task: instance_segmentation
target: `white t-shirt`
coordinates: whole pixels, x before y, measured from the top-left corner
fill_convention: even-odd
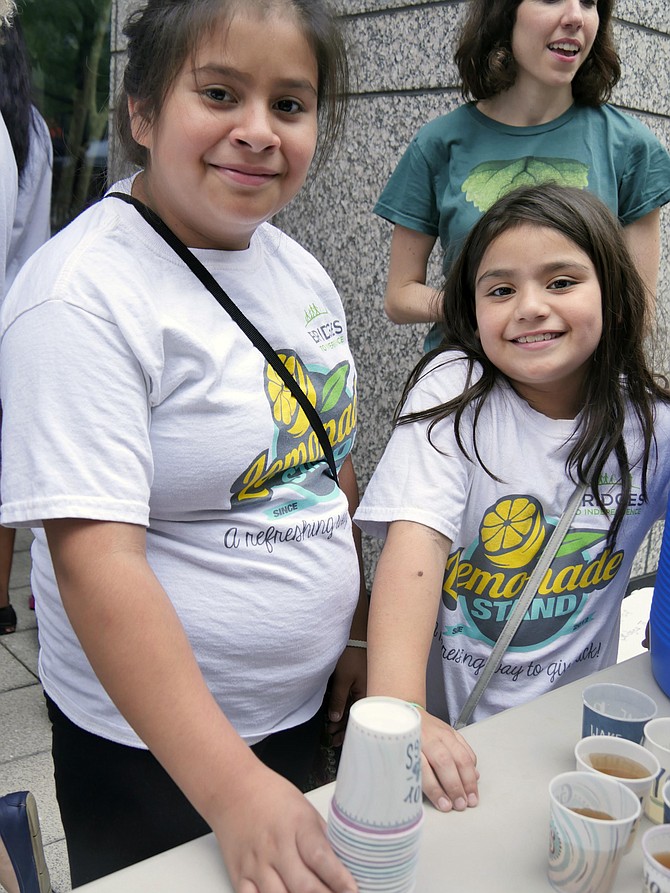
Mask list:
[[[359,576],[346,497],[328,475],[315,434],[266,362],[219,305],[133,207],[111,196],[89,209],[36,253],[19,273],[0,317],[0,375],[6,423],[3,427],[2,524],[39,527],[44,518],[103,519],[147,526],[148,560],[175,607],[209,687],[240,735],[250,743],[308,720],[320,706],[327,680],[344,648],[358,595]],[[295,356],[287,364],[300,377],[330,433],[338,465],[350,453],[356,434],[356,382],[342,305],[333,284],[317,261],[286,235],[267,223],[258,228],[247,251],[196,250],[198,257],[279,352]],[[38,529],[33,551],[33,576],[40,632],[40,675],[47,693],[78,726],[121,743],[141,744],[101,688],[69,624],[58,593],[43,532]],[[129,180],[114,187],[129,192]]]
[[[52,146],[48,127],[37,109],[33,108],[34,125],[31,129],[30,149],[20,182],[7,263],[6,280],[6,291],[10,288],[20,268],[25,262],[50,236],[50,220],[52,169]]]
[[[576,422],[553,420],[532,410],[507,384],[500,383],[487,400],[477,425],[477,444],[483,463],[500,481],[489,476],[476,460],[470,462],[456,445],[452,417],[436,423],[429,444],[426,421],[397,426],[365,493],[354,519],[365,532],[382,537],[393,520],[411,520],[440,532],[452,541],[428,665],[428,709],[452,723],[457,718],[540,553],[576,485],[566,477],[565,464]],[[632,498],[613,551],[604,547],[608,521],[588,490],[569,531],[500,666],[496,670],[472,718],[481,719],[616,662],[620,608],[633,560],[650,525],[665,514],[670,479],[670,405],[657,406],[656,436],[660,454],[652,450],[648,478],[648,502],[641,502],[639,466],[632,471]],[[437,358],[412,391],[404,413],[439,405],[463,392],[467,362],[454,353]],[[601,488],[606,504],[615,506],[621,490],[616,462],[609,460]],[[631,459],[641,455],[641,438],[630,420],[625,437]],[[462,426],[467,451],[473,459],[471,413],[465,413]]]
[[[18,187],[18,174],[14,155],[8,131],[0,113],[0,214],[2,218],[0,222],[0,300],[6,289],[6,269],[10,246],[11,236],[16,210]]]

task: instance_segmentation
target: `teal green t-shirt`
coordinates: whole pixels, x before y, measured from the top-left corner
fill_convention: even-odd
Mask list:
[[[422,126],[405,151],[375,206],[375,213],[391,222],[439,238],[444,253],[443,270],[448,272],[472,226],[495,201],[518,186],[550,182],[587,189],[597,195],[625,226],[670,201],[670,155],[649,129],[636,119],[606,104],[596,108],[574,105],[554,121],[530,127],[509,126],[488,118],[471,102]]]

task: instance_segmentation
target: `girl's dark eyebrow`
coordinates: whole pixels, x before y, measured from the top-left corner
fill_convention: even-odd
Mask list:
[[[193,69],[193,75],[197,79],[203,76],[219,78],[234,78],[243,82],[251,82],[252,76],[242,71],[215,63],[203,65]],[[281,79],[277,83],[277,87],[283,90],[305,90],[312,93],[317,97],[317,91],[314,85],[308,79],[294,78]]]
[[[560,259],[541,266],[539,269],[540,274],[547,275],[561,271],[578,270],[584,272],[590,272],[590,268],[586,265],[574,260],[560,260]],[[496,269],[488,270],[477,279],[475,285],[478,286],[484,281],[488,279],[502,279],[509,278],[515,275],[518,271],[508,268],[500,268]]]

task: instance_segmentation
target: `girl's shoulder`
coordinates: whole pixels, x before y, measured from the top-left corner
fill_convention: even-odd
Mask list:
[[[111,320],[120,312],[138,315],[144,312],[147,294],[160,293],[164,282],[172,277],[179,262],[170,248],[142,219],[133,206],[112,197],[105,197],[89,207],[48,241],[29,258],[20,271],[2,306],[2,331],[21,315],[51,301],[60,301]],[[126,191],[121,183],[117,191]]]
[[[266,222],[260,225],[252,237],[252,246],[256,248],[259,259],[270,277],[282,273],[291,278],[307,284],[319,292],[333,293],[339,297],[336,287],[324,266],[310,250],[277,226]]]
[[[657,438],[666,444],[670,439],[670,397],[668,400],[658,399],[654,402],[654,431]]]
[[[470,361],[463,352],[456,350],[447,350],[441,352],[427,361],[417,376],[408,396],[406,409],[412,412],[446,403],[460,396],[466,388],[480,379],[482,371],[479,363]]]
[[[273,224],[266,222],[259,225],[252,237],[252,244],[271,262],[274,257],[283,262],[296,263],[326,272],[321,264],[308,248],[285,231]]]

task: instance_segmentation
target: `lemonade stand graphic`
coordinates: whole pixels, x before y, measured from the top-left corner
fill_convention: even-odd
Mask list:
[[[309,474],[309,470],[324,459],[322,447],[304,411],[272,366],[265,364],[264,384],[268,407],[274,426],[274,436],[271,446],[259,453],[238,478],[233,486],[232,504],[256,504],[271,500],[275,488],[284,487],[286,499],[297,500],[296,507],[336,497],[338,487],[327,474]],[[341,461],[351,450],[355,436],[357,403],[355,382],[348,388],[351,366],[347,360],[327,370],[307,366],[294,351],[281,350],[278,355],[320,416],[331,444],[336,462]]]
[[[463,635],[490,643],[496,641],[558,520],[547,520],[539,501],[529,495],[516,494],[503,497],[483,512],[477,540],[470,546],[451,553],[447,562],[442,593],[442,601],[449,613],[461,608],[462,618],[442,630],[443,636]],[[514,651],[532,651],[561,636],[569,634],[590,621],[589,595],[608,585],[616,575],[623,560],[624,554],[605,545],[607,534],[605,530],[579,529],[567,533],[528,610],[510,648]]]

